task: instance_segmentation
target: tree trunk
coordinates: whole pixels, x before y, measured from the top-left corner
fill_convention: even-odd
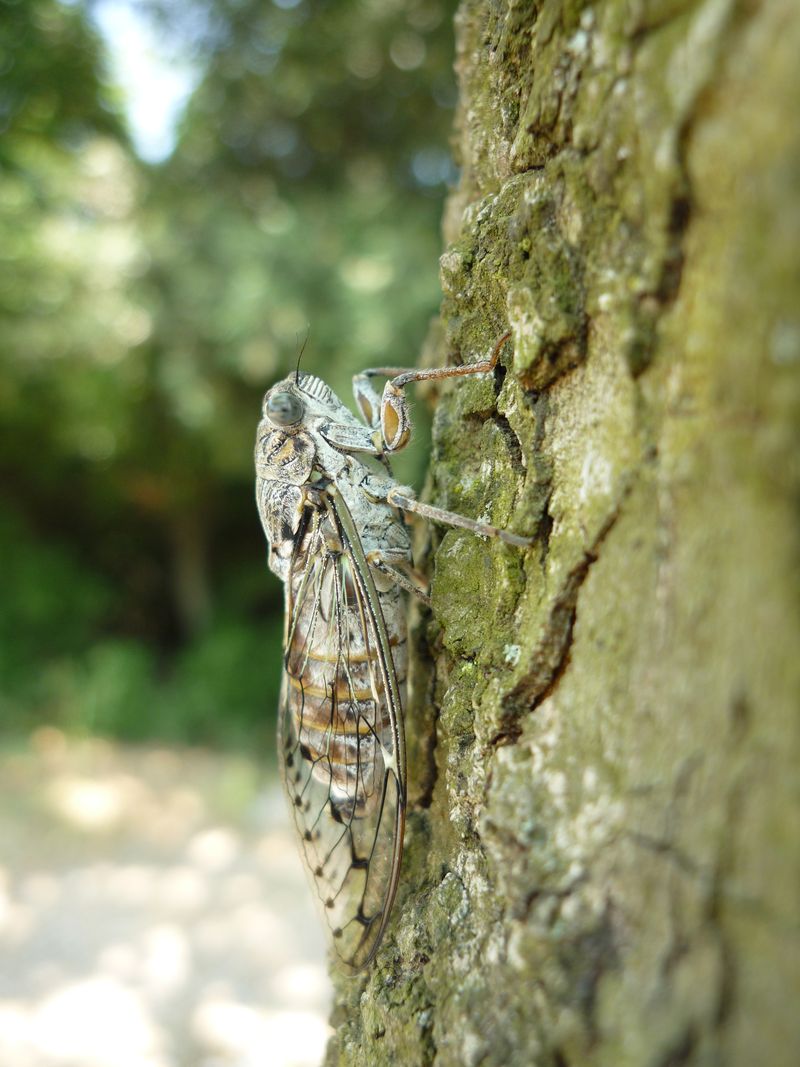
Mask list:
[[[338,982],[330,1065],[604,1065],[793,1065],[799,1062],[800,755],[797,496],[800,489],[800,315],[796,274],[800,236],[800,18],[795,0],[633,0],[603,4],[464,0],[457,21],[462,181],[446,212],[440,359],[475,360],[509,327],[513,333],[493,380],[463,379],[440,390],[429,492],[435,503],[537,536],[527,553],[457,531],[435,533],[432,616],[418,626],[420,654],[408,715],[410,811],[401,887],[386,942],[368,976]]]

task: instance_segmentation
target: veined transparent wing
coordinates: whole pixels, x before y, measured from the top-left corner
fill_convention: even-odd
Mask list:
[[[403,838],[406,794],[401,688],[394,657],[405,659],[405,634],[394,614],[388,627],[383,608],[397,601],[376,590],[352,516],[341,497],[333,495],[294,555],[288,588],[285,668],[280,710],[279,743],[286,788],[302,852],[341,967],[351,972],[360,970],[373,958],[385,930],[398,881]]]

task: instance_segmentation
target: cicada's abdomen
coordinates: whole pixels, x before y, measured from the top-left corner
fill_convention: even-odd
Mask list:
[[[386,767],[384,755],[394,753],[379,646],[369,638],[370,628],[365,625],[363,605],[346,556],[335,549],[326,549],[308,568],[294,576],[288,599],[296,605],[287,644],[285,687],[286,712],[291,716],[299,746],[298,757],[308,762],[313,777],[328,787],[331,814],[343,823],[373,813],[380,804]],[[396,585],[377,591],[399,688],[404,694],[407,669],[406,627],[404,605]],[[302,796],[294,800],[302,805]]]

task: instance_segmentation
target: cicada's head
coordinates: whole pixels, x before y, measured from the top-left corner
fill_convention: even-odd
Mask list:
[[[308,479],[313,468],[315,453],[313,439],[305,425],[308,418],[308,411],[301,391],[293,377],[277,383],[265,395],[262,408],[263,417],[258,426],[255,450],[255,461],[257,473],[263,480],[287,483],[297,486],[303,485]]]
[[[262,408],[263,417],[258,428],[255,457],[257,470],[262,478],[300,485],[307,481],[313,468],[316,452],[314,440],[315,431],[319,425],[332,417],[343,405],[324,382],[310,374],[293,374],[274,385],[265,395]]]
[[[319,417],[329,418],[336,415],[343,407],[341,402],[321,379],[309,374],[293,374],[274,385],[265,395],[263,403],[263,418],[276,429],[280,429],[291,435],[305,425],[313,425],[315,419]]]

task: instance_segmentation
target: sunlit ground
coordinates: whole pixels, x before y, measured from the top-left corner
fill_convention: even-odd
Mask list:
[[[259,769],[245,759],[193,751],[128,749],[99,742],[70,743],[54,729],[39,730],[25,751],[0,753],[0,1066],[9,1067],[283,1067],[319,1064],[328,1035],[327,1014],[330,997],[321,931],[289,830],[278,782],[264,784]]]

